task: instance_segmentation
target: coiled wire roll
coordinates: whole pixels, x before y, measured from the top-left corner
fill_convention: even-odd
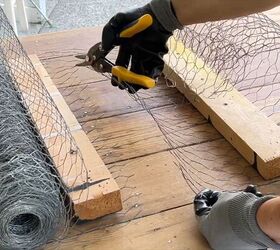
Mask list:
[[[9,74],[4,61],[0,57],[0,249],[38,249],[50,240],[60,236],[68,226],[69,221],[68,208],[72,204],[67,204],[66,193],[60,180],[57,176],[48,153],[45,149],[41,139],[36,130],[20,96],[13,83],[13,79]]]

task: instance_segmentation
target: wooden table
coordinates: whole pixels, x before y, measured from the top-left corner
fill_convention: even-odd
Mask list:
[[[197,250],[209,249],[207,243],[199,233],[193,212],[192,200],[197,190],[207,187],[223,190],[227,189],[238,190],[250,183],[258,184],[263,192],[271,192],[279,194],[280,181],[264,181],[259,175],[207,121],[188,102],[182,103],[183,97],[173,88],[168,88],[163,85],[150,92],[145,92],[145,101],[153,115],[162,121],[165,132],[159,128],[152,116],[140,105],[129,97],[127,93],[111,86],[110,81],[104,77],[87,69],[78,69],[73,67],[77,61],[72,55],[87,51],[89,47],[99,41],[101,36],[101,28],[89,28],[77,30],[26,37],[21,40],[28,54],[37,54],[78,120],[121,188],[124,207],[123,211],[91,222],[82,223],[69,232],[66,240],[62,245],[62,249],[127,250],[165,250],[169,249],[182,250],[190,249]],[[167,136],[171,140],[174,144],[167,143]],[[168,128],[173,128],[170,133]]]

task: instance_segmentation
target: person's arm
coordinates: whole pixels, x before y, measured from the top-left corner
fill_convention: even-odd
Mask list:
[[[257,215],[257,220],[258,224],[262,231],[272,239],[279,244],[280,244],[280,197],[279,197],[269,200],[262,204],[258,210]]]
[[[213,21],[229,19],[244,16],[251,14],[265,11],[273,8],[280,5],[280,0],[171,0],[174,9],[176,13],[178,19],[182,25],[186,25],[206,22],[209,21]]]

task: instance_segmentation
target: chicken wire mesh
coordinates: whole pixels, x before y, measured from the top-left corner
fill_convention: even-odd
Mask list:
[[[181,206],[174,197],[178,194],[188,204],[193,200],[186,198],[188,192],[194,194],[204,188],[223,190],[239,190],[251,183],[262,185],[268,183],[262,179],[254,168],[250,166],[192,106],[175,88],[175,83],[168,80],[169,74],[160,80],[156,88],[148,90],[142,90],[132,95],[111,86],[108,75],[103,76],[91,70],[74,66],[79,62],[73,55],[84,53],[92,44],[77,44],[73,49],[69,44],[61,50],[46,51],[38,47],[42,62],[90,139],[120,187],[123,199],[123,211],[94,222],[76,228],[75,235],[106,226],[116,222],[120,223],[144,216],[157,209],[169,209],[168,205],[162,208],[162,203],[167,204],[166,197],[170,198],[172,206]],[[177,44],[182,44],[187,48],[185,52],[192,58],[191,63],[183,60],[183,52],[175,55],[177,60],[168,63],[175,69],[179,68],[178,74],[185,77],[188,84],[192,85],[194,61],[197,57],[199,70],[215,75],[220,74],[219,79],[211,85],[208,91],[203,83],[195,92],[213,98],[228,93],[234,87],[241,91],[251,91],[257,93],[266,86],[270,86],[272,77],[262,71],[267,70],[278,79],[278,49],[279,25],[262,14],[231,20],[186,27],[183,31],[174,34]],[[177,180],[164,187],[166,172],[171,176],[178,170],[186,183],[186,189],[180,192],[175,189]],[[113,63],[117,55],[116,49],[108,57]],[[144,187],[138,180],[145,180]],[[169,196],[170,188],[174,193]],[[88,31],[90,36],[96,34]],[[171,47],[170,53],[175,54]],[[153,186],[153,195],[150,191]]]
[[[165,58],[167,66],[164,76],[168,79],[174,79],[173,74],[177,75],[184,81],[184,87],[193,90],[194,99],[198,95],[208,98],[218,98],[228,94],[235,88],[259,109],[262,113],[271,118],[272,122],[279,124],[279,113],[280,55],[280,25],[276,22],[268,17],[265,13],[261,13],[235,19],[188,26],[181,31],[176,31],[173,38],[169,42],[169,55]],[[196,161],[189,160],[191,153],[185,149],[178,149],[175,153],[183,173],[186,177],[195,192],[206,186],[212,186],[210,175],[214,171],[201,163],[201,157],[195,157]],[[209,155],[201,149],[199,154],[204,155]],[[204,181],[200,178],[202,173],[209,173],[204,175]],[[235,174],[231,173],[229,178],[235,178]],[[225,169],[220,169],[222,176]],[[176,80],[171,83],[176,86]],[[245,173],[240,173],[240,177]]]
[[[57,242],[63,238],[75,214],[73,210],[73,204],[70,198],[72,189],[83,182],[87,182],[87,172],[80,152],[64,120],[37,73],[8,22],[2,9],[0,8],[0,130],[0,232],[0,249],[35,249],[40,248],[50,240]]]
[[[279,70],[280,60],[280,25],[271,19],[263,13],[230,20],[193,25],[186,27],[181,31],[175,32],[174,39],[169,42],[170,50],[170,55],[166,60],[167,65],[179,75],[187,85],[197,93],[210,98],[216,98],[221,94],[231,91],[233,87],[237,89],[251,101],[254,103],[269,116],[279,111],[279,92],[280,74]],[[173,73],[166,71],[167,78]],[[204,79],[198,79],[197,75],[204,76]],[[195,82],[200,81],[199,85]]]
[[[280,62],[280,25],[271,19],[263,13],[230,20],[187,26],[181,31],[176,31],[168,43],[169,53],[165,60],[171,72],[165,71],[164,79],[158,82],[157,90],[140,91],[135,94],[127,94],[148,112],[164,137],[169,149],[188,184],[195,193],[206,187],[229,189],[239,189],[244,180],[242,176],[248,169],[237,167],[240,163],[238,156],[230,161],[230,165],[222,168],[211,167],[207,164],[219,156],[226,155],[227,150],[232,150],[231,146],[220,150],[220,143],[212,143],[207,149],[202,146],[196,148],[196,154],[185,145],[191,145],[204,140],[210,142],[219,138],[219,134],[212,130],[205,127],[198,128],[186,122],[170,113],[155,109],[149,100],[157,95],[164,96],[167,89],[176,87],[176,82],[169,81],[174,71],[184,80],[185,86],[194,90],[194,95],[203,95],[208,98],[217,98],[221,95],[225,95],[235,88],[245,96],[269,117],[275,115],[279,112]],[[170,100],[169,104],[174,106],[174,113],[182,108],[190,105],[183,97]],[[218,183],[223,183],[220,187]]]

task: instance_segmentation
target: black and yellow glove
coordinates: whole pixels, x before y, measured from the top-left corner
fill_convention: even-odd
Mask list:
[[[137,74],[151,78],[154,81],[150,81],[146,84],[131,82],[119,82],[113,74],[112,78],[112,83],[114,86],[118,86],[122,89],[127,88],[131,94],[142,88],[153,88],[156,80],[162,72],[164,65],[163,57],[168,51],[166,44],[168,38],[172,35],[172,31],[182,27],[179,23],[175,16],[170,0],[153,0],[151,3],[140,8],[124,13],[118,13],[107,23],[103,30],[102,39],[102,50],[109,51],[116,46],[120,46],[118,56],[115,63],[116,65],[124,67]]]

